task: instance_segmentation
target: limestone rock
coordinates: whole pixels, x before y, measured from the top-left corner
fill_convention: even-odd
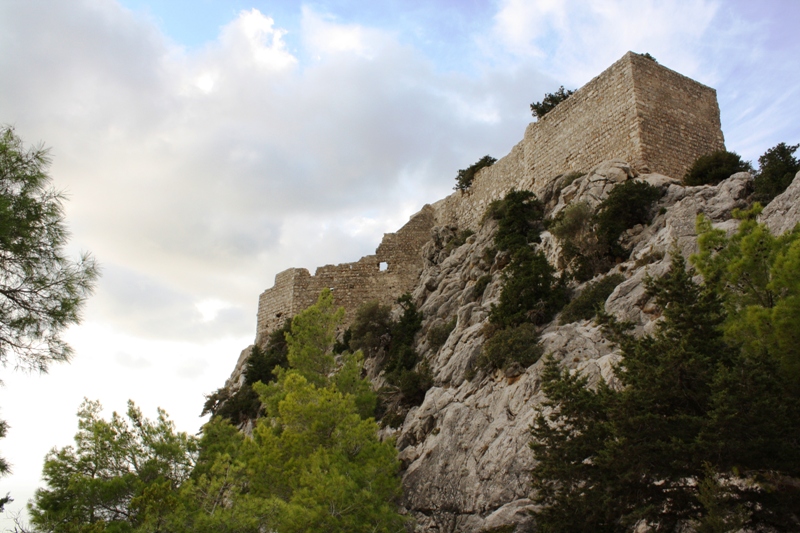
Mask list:
[[[467,378],[481,352],[484,340],[483,330],[493,303],[497,303],[502,289],[502,266],[507,259],[500,253],[491,261],[483,260],[485,249],[491,247],[497,223],[490,221],[465,243],[437,262],[427,262],[413,295],[426,318],[417,345],[418,352],[429,361],[435,380],[422,405],[409,411],[402,427],[395,432],[403,464],[404,506],[415,519],[417,532],[454,532],[479,533],[497,527],[515,525],[520,532],[530,525],[531,491],[529,472],[534,463],[529,444],[529,428],[545,400],[539,388],[543,360],[525,369],[518,365],[487,375],[479,373],[470,382]],[[657,174],[636,175],[625,162],[613,161],[600,165],[557,193],[557,199],[552,198],[553,212],[579,200],[597,205],[617,184],[638,178],[666,191],[656,207],[658,213],[650,225],[635,229],[626,236],[633,251],[630,260],[611,269],[626,278],[605,301],[606,312],[635,324],[635,334],[652,333],[660,318],[660,311],[646,294],[644,282],[647,276],[659,277],[668,271],[672,252],[688,256],[696,251],[695,218],[702,212],[718,227],[734,230],[737,222],[730,219],[732,210],[746,205],[753,184],[750,174],[737,174],[715,186],[685,187],[677,180]],[[591,387],[603,380],[613,387],[620,386],[613,372],[621,357],[617,348],[604,337],[600,327],[587,320],[559,326],[555,321],[544,328],[540,339],[545,352],[556,358],[563,366],[588,377]],[[425,339],[428,328],[457,316],[457,323],[446,342],[434,353]],[[559,243],[546,231],[539,246],[554,265],[559,255]],[[791,211],[791,195],[800,193],[799,179],[783,198],[776,199],[775,213]],[[482,275],[492,275],[491,282],[480,296],[473,295],[474,282]],[[451,230],[435,228],[437,236]],[[426,249],[438,258],[442,251]],[[443,250],[445,238],[437,245]]]
[[[799,171],[786,191],[772,200],[764,209],[760,217],[760,221],[767,225],[774,235],[779,235],[791,230],[800,222],[800,173]]]

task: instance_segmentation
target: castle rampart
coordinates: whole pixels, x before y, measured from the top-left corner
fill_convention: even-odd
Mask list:
[[[293,316],[314,303],[323,288],[333,289],[335,305],[344,307],[346,311],[345,321],[349,323],[353,319],[355,311],[364,302],[376,300],[384,304],[393,304],[396,298],[412,289],[422,268],[421,248],[430,238],[430,231],[434,224],[433,208],[426,206],[396,233],[385,234],[376,254],[363,257],[357,262],[318,267],[313,277],[305,268],[291,268],[276,275],[274,286],[260,295],[257,322],[257,342],[262,342],[270,331],[282,326],[285,319]]]
[[[725,148],[721,130],[716,91],[638,54],[628,53],[539,120],[528,125],[523,140],[493,166],[480,170],[467,193],[457,192],[435,204],[437,223],[475,229],[491,201],[501,198],[512,188],[530,190],[537,193],[559,175],[573,171],[585,172],[605,160],[620,159],[630,163],[637,172],[663,174],[680,179],[695,159],[701,155]]]
[[[386,234],[376,253],[353,263],[320,267],[312,277],[306,269],[293,268],[277,274],[273,287],[262,293],[259,299],[257,337],[259,343],[265,335],[314,302],[322,289],[333,288],[335,303],[346,308],[346,323],[351,321],[358,306],[372,299],[389,305],[400,295],[412,289],[422,268],[421,248],[430,239],[430,229],[435,225],[448,225],[476,229],[489,203],[504,196],[512,188],[530,190],[538,194],[557,176],[574,171],[585,172],[605,160],[622,158],[640,173],[658,172],[679,179],[698,156],[724,148],[715,90],[660,65],[646,57],[629,52],[539,120],[527,127],[523,140],[495,164],[480,171],[467,192],[456,192],[421,211],[396,233]]]

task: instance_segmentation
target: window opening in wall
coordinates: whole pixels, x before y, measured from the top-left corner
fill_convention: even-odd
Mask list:
[[[388,263],[386,262],[380,262],[379,265],[379,270],[382,271],[386,271],[388,268]]]

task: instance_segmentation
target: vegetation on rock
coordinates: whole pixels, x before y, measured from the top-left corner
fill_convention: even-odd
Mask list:
[[[559,318],[560,325],[593,318],[602,308],[604,303],[614,290],[625,278],[620,274],[611,274],[586,285],[579,295],[572,299],[563,309]]]
[[[798,380],[797,325],[800,293],[800,230],[777,238],[753,220],[757,210],[742,214],[739,232],[730,238],[699,218],[700,252],[693,260],[705,279],[705,285],[696,285],[679,252],[673,255],[672,270],[661,279],[647,281],[647,291],[664,313],[654,334],[638,338],[626,332],[624,326],[605,316],[606,332],[621,347],[623,358],[615,370],[621,388],[613,389],[602,381],[592,390],[582,375],[564,370],[552,358],[546,364],[541,385],[548,399],[532,430],[532,446],[537,463],[532,472],[539,509],[535,512],[538,527],[548,531],[628,531],[641,521],[659,529],[670,530],[689,524],[699,531],[734,531],[740,527],[791,530],[799,527],[800,495],[796,489],[800,475],[800,391]]]
[[[252,386],[258,382],[269,383],[277,379],[275,372],[276,368],[285,368],[289,366],[288,357],[288,346],[285,335],[291,331],[291,320],[287,320],[282,328],[277,329],[271,333],[264,350],[255,344],[247,360],[244,372],[245,380],[239,389],[232,393],[226,386],[207,396],[201,415],[209,414],[225,418],[236,425],[241,425],[250,420],[255,420],[261,412],[261,401]]]
[[[728,178],[732,175],[739,172],[752,172],[752,165],[748,161],[743,161],[737,153],[722,150],[701,156],[696,159],[683,178],[683,183],[690,186],[707,185],[715,185]]]
[[[577,281],[586,281],[605,271],[618,260],[625,259],[630,253],[618,242],[623,233],[639,224],[649,224],[653,215],[652,210],[655,203],[662,195],[662,191],[658,188],[641,181],[628,181],[613,188],[606,199],[600,203],[595,213],[586,202],[575,202],[559,213],[557,217],[549,223],[549,231],[559,240],[562,250],[562,268],[566,269]]]
[[[800,161],[793,155],[800,145],[788,145],[784,143],[780,143],[774,147],[767,150],[759,159],[759,169],[754,178],[755,199],[765,205],[788,188],[800,168]]]

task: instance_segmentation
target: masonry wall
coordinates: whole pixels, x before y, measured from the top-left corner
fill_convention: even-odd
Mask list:
[[[421,211],[396,233],[385,235],[375,254],[349,264],[320,266],[312,277],[306,269],[290,269],[277,275],[274,286],[259,297],[257,341],[262,342],[266,334],[313,303],[323,288],[333,288],[336,305],[345,306],[347,324],[360,305],[370,299],[389,305],[400,295],[413,289],[422,266],[421,249],[430,237],[433,225],[452,225],[476,230],[490,202],[503,197],[513,188],[530,190],[539,195],[558,175],[574,171],[585,172],[609,158],[625,160],[639,173],[656,172],[680,179],[690,164],[700,155],[724,148],[715,91],[637,54],[629,52],[538,121],[529,125],[521,142],[492,166],[479,171],[467,193],[456,192]],[[381,270],[380,263],[386,263],[386,270]]]
[[[630,55],[636,99],[641,155],[640,172],[654,172],[681,179],[697,157],[711,152],[726,149],[720,123],[720,114],[715,90],[636,54]]]
[[[435,204],[437,223],[476,229],[489,202],[503,197],[511,188],[531,190],[538,194],[558,175],[574,171],[586,172],[606,159],[622,159],[640,173],[656,172],[680,179],[690,164],[700,155],[724,148],[715,91],[637,54],[629,52],[538,121],[528,125],[523,139],[510,153],[492,166],[478,173],[469,191],[455,193]]]
[[[346,312],[345,323],[351,322],[358,307],[368,301],[375,300],[390,306],[400,295],[413,289],[422,268],[421,248],[430,238],[430,231],[434,224],[433,208],[426,206],[396,233],[385,234],[376,254],[363,257],[357,262],[319,267],[313,276],[305,268],[291,268],[276,275],[274,286],[261,294],[259,299],[256,343],[262,344],[270,332],[282,326],[284,321],[315,303],[321,291],[326,288],[332,289],[335,305],[344,307]],[[381,270],[381,263],[385,264],[385,270]]]

